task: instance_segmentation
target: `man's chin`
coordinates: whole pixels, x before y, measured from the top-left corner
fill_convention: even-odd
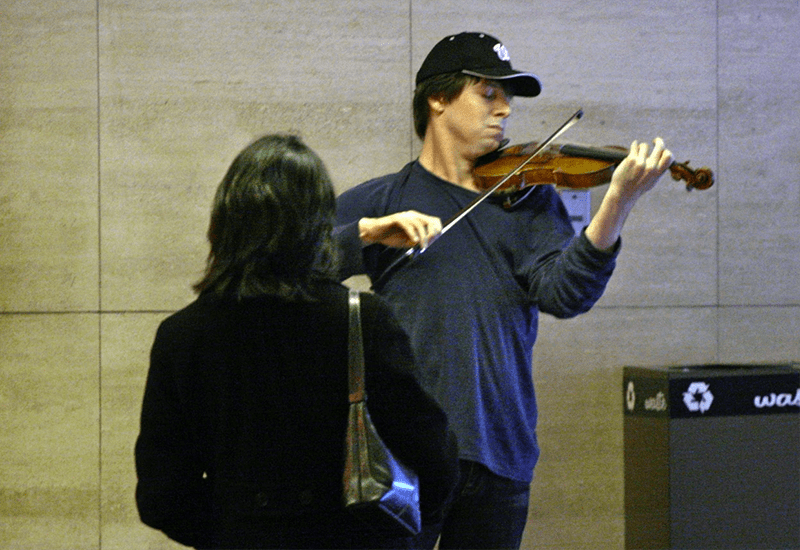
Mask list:
[[[492,144],[488,144],[486,149],[476,158],[476,166],[488,163],[496,159],[501,155],[500,150],[508,144],[510,140],[508,139],[502,139],[498,140],[494,140]]]

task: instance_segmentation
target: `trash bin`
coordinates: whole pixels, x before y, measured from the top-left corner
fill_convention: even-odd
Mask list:
[[[703,365],[683,367],[625,367],[623,375],[625,509],[625,549],[649,549],[756,550],[800,549],[800,364],[780,365]]]

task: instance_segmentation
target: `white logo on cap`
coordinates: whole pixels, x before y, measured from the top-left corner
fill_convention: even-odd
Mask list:
[[[500,60],[505,61],[510,61],[510,57],[508,51],[504,45],[498,42],[493,49],[497,54]]]

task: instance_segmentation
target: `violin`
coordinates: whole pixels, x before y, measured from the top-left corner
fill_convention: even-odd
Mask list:
[[[477,184],[484,186],[479,195],[446,222],[437,236],[437,240],[465,217],[488,197],[501,197],[504,208],[512,210],[539,184],[551,184],[574,188],[588,188],[609,183],[615,167],[626,158],[628,151],[621,147],[611,147],[599,148],[574,145],[556,145],[555,140],[584,116],[580,108],[551,135],[539,144],[534,142],[505,148],[502,143],[500,149],[479,159],[473,172]],[[713,173],[706,167],[694,171],[685,163],[673,163],[670,167],[673,179],[687,181],[687,189],[707,189],[713,185]],[[389,276],[407,262],[425,251],[427,247],[417,245],[406,250],[393,261],[373,284],[373,288],[379,288]]]
[[[544,147],[534,156],[529,158],[532,151],[539,147],[538,143],[532,142],[501,149],[480,159],[474,171],[475,182],[482,190],[490,189],[527,159],[524,165],[493,192],[493,196],[504,200],[503,204],[508,207],[519,202],[521,193],[527,194],[533,185],[549,184],[572,189],[586,189],[609,183],[616,167],[628,154],[628,150],[618,146],[596,147],[568,144],[551,144]],[[692,169],[688,162],[673,162],[669,168],[673,179],[677,181],[685,181],[687,190],[697,189],[702,190],[710,188],[714,182],[713,172],[707,167]]]

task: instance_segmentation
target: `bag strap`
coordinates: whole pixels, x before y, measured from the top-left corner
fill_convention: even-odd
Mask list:
[[[354,289],[349,289],[349,342],[348,363],[349,399],[350,403],[357,403],[366,400],[364,365],[364,358],[360,309],[360,293]]]

